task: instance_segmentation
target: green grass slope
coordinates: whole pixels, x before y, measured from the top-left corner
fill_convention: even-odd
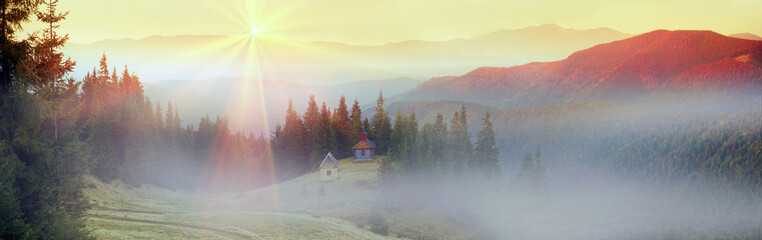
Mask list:
[[[321,183],[317,170],[292,180],[264,188],[247,191],[216,193],[173,191],[151,186],[131,187],[120,182],[104,183],[90,176],[89,183],[85,192],[95,206],[88,213],[87,225],[99,239],[278,239],[377,239],[390,238],[467,239],[475,237],[468,232],[449,221],[433,208],[402,209],[392,212],[376,210],[384,200],[377,189],[377,163],[352,163],[351,158],[340,160],[339,180]],[[368,218],[374,211],[381,216],[389,227],[388,236],[372,232],[373,224],[369,224]],[[384,157],[379,155],[376,160]]]
[[[88,213],[87,225],[97,239],[286,239],[380,239],[384,237],[357,226],[352,222],[291,207],[281,208],[298,202],[300,206],[310,206],[317,193],[315,189],[309,196],[298,195],[292,196],[291,192],[301,190],[299,181],[309,182],[310,176],[319,176],[313,173],[285,184],[248,192],[214,194],[174,191],[148,186],[134,188],[117,181],[106,184],[92,177],[88,179],[89,184],[85,192],[95,206]],[[347,171],[347,178],[372,180],[376,175],[364,170],[362,171]],[[369,193],[359,193],[353,198],[363,202],[368,200]],[[337,181],[326,188],[337,189],[346,181]],[[338,195],[328,193],[321,203],[327,202]],[[365,212],[360,209],[347,209],[345,216],[351,216],[352,212]],[[354,168],[367,169],[374,169],[375,163]],[[274,189],[282,190],[282,194],[272,194]],[[326,205],[334,210],[339,205]],[[284,202],[280,205],[276,200]],[[368,172],[368,177],[362,172]],[[312,187],[317,185],[307,184]]]

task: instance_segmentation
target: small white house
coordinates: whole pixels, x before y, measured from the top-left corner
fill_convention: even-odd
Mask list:
[[[320,181],[331,181],[336,180],[338,179],[339,163],[333,156],[330,152],[326,155],[326,156],[322,162],[319,167],[320,173]]]

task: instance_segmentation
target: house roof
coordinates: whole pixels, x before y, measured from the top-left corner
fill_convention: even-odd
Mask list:
[[[330,152],[329,152],[321,163],[319,167],[319,169],[333,168],[337,168],[339,167],[339,163],[333,156]]]
[[[372,149],[376,148],[376,144],[371,141],[366,139],[365,141],[361,141],[356,144],[352,147],[353,150],[362,149]]]

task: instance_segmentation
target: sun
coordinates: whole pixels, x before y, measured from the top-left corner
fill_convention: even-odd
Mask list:
[[[250,28],[249,33],[249,35],[254,36],[258,35],[260,33],[260,29],[259,29],[255,26],[252,25]]]

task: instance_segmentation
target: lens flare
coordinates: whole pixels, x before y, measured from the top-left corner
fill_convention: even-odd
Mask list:
[[[289,11],[266,11],[264,5],[246,1],[239,1],[233,7],[226,10],[231,24],[239,26],[241,30],[239,35],[221,37],[219,41],[195,47],[194,51],[185,52],[181,57],[198,56],[215,58],[229,66],[234,66],[238,69],[230,74],[236,76],[234,85],[228,95],[225,110],[225,118],[231,129],[254,129],[268,135],[272,129],[269,122],[270,109],[265,93],[272,91],[263,83],[271,68],[284,69],[293,68],[290,56],[272,55],[274,49],[282,53],[284,49],[302,54],[321,56],[331,54],[330,50],[279,36],[279,32],[292,27],[298,27],[298,23],[280,21],[289,14]],[[228,136],[239,134],[235,132],[219,131],[215,137],[213,146],[223,151],[210,151],[205,166],[205,172],[209,173],[207,182],[212,188],[210,194],[225,191],[228,167],[241,165],[232,162],[224,151],[229,146],[236,146]],[[263,177],[269,178],[269,183],[275,183],[277,179],[272,149],[266,140],[262,159],[245,158],[252,163],[243,165],[264,168],[267,176],[260,176],[251,179],[263,180]],[[280,209],[280,196],[277,184],[268,187],[272,189],[268,195],[263,197],[272,199],[276,210]],[[210,196],[208,204],[213,206],[214,196]],[[301,74],[296,70],[289,74]],[[252,182],[252,187],[261,185]]]
[[[260,29],[254,25],[252,24],[250,28],[250,30],[249,35],[251,36],[255,36],[259,34],[260,33]]]

